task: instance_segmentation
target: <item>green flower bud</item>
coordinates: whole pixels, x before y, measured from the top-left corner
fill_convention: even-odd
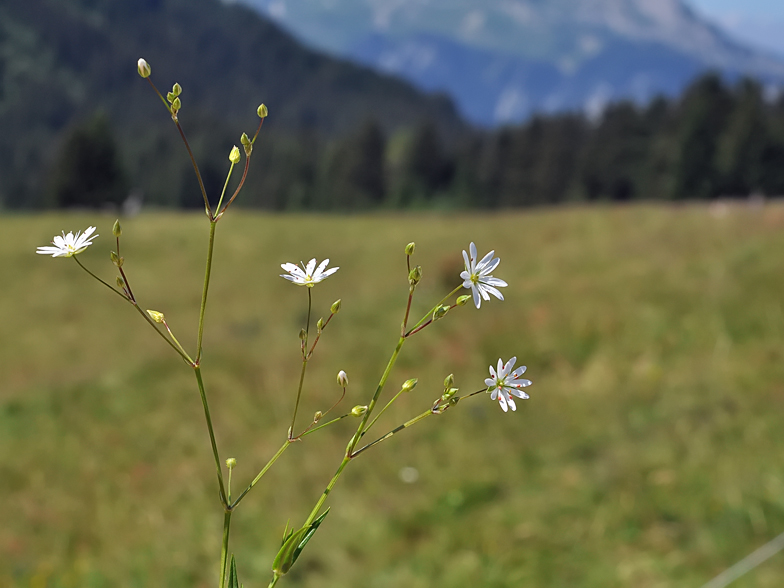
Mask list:
[[[116,283],[119,289],[125,289],[125,282],[123,278],[119,276],[116,279]]]
[[[402,390],[405,392],[409,392],[415,388],[418,382],[418,381],[415,377],[404,382],[402,386]]]
[[[304,342],[307,338],[307,332],[303,327],[300,331],[299,335],[299,339]]]
[[[110,252],[110,257],[113,264],[118,267],[122,267],[125,258],[119,257],[117,253],[113,251]]]
[[[243,133],[241,136],[241,145],[246,146],[250,145],[250,140],[247,134]]]
[[[116,237],[120,237],[122,233],[121,225],[120,224],[119,219],[117,219],[114,224],[112,230],[113,235]]]
[[[257,110],[257,114],[260,118],[265,119],[268,115],[268,109],[265,104],[262,103],[258,108]]]
[[[234,164],[240,163],[239,162],[241,157],[240,152],[237,146],[234,146],[231,151],[229,157],[230,162]]]
[[[178,112],[181,108],[181,102],[179,97],[176,97],[172,102],[171,106],[173,111]]]
[[[319,319],[317,322],[317,327],[318,331],[322,331],[324,327],[325,324],[323,318],[319,318]]]
[[[157,323],[163,323],[165,319],[164,314],[157,311],[147,309],[149,310],[146,311],[152,320]]]
[[[445,393],[441,396],[441,400],[446,401],[450,400],[459,390],[458,388],[450,388],[445,391]]]
[[[361,405],[356,405],[358,406],[353,407],[351,411],[351,415],[357,417],[363,416],[367,411],[369,407]]]
[[[458,297],[456,301],[457,306],[463,306],[467,304],[471,299],[472,297],[469,295],[463,295],[459,297]]]
[[[228,469],[231,470],[235,467],[237,462],[236,458],[228,458],[225,462]]]
[[[416,286],[420,281],[422,277],[422,270],[421,266],[417,266],[411,270],[409,274],[409,282],[411,286]]]
[[[412,242],[405,247],[405,253],[408,257],[409,256],[413,254],[415,250],[415,244],[416,243]]]
[[[175,83],[173,86],[172,90],[172,94],[176,97],[180,95],[182,91],[182,89],[179,83]]]
[[[316,423],[320,421],[323,417],[323,413],[320,411],[316,411],[316,412],[314,415],[313,422]]]
[[[337,375],[337,384],[344,388],[348,386],[348,379],[347,375],[345,371],[341,370]]]
[[[168,92],[167,95],[167,99],[170,104],[177,98],[177,95],[172,92]]]
[[[332,314],[336,314],[340,311],[341,305],[341,299],[337,299],[332,305],[331,308],[331,312]]]
[[[151,74],[151,68],[147,62],[144,59],[140,58],[137,63],[137,70],[139,74],[142,78],[148,78]]]
[[[454,374],[450,374],[445,378],[444,383],[444,389],[446,390],[450,388],[454,385]]]
[[[441,307],[437,308],[433,315],[433,320],[438,320],[444,317],[450,309],[450,307],[448,306],[439,306]]]

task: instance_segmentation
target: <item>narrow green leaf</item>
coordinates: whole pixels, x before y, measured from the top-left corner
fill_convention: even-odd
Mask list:
[[[229,588],[239,588],[239,585],[237,572],[235,558],[233,554],[232,554],[230,562],[229,584]]]
[[[313,536],[318,528],[324,520],[331,509],[327,508],[319,517],[314,520],[308,528],[307,533],[303,537],[293,555],[292,565],[296,561],[303,549]]]
[[[286,540],[273,561],[273,572],[279,575],[285,575],[294,563],[294,554],[305,534],[309,531],[310,527],[303,527],[290,535]]]

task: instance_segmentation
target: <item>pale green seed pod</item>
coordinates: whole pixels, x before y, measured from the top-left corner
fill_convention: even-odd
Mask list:
[[[323,318],[319,318],[319,319],[317,322],[317,327],[318,331],[322,331],[325,325]]]
[[[323,417],[323,413],[320,411],[316,411],[315,415],[314,413],[313,421],[314,423],[318,423]]]
[[[415,250],[415,244],[416,243],[412,242],[405,247],[405,252],[407,256],[409,256],[413,254]]]
[[[300,340],[304,342],[307,338],[307,332],[303,327],[300,331],[299,336]]]
[[[450,388],[445,391],[445,393],[441,396],[441,400],[445,401],[449,401],[459,390],[458,388]]]
[[[402,391],[407,392],[409,392],[415,388],[418,382],[418,381],[415,377],[404,382],[402,386]]]
[[[445,378],[444,383],[444,389],[446,390],[450,388],[454,385],[454,374],[450,374]]]
[[[225,463],[228,469],[231,470],[236,466],[237,462],[236,458],[228,458]]]
[[[167,95],[167,101],[171,104],[177,97],[177,95],[172,92],[168,92]]]
[[[229,156],[229,159],[231,163],[235,164],[239,163],[239,162],[241,158],[240,152],[237,146],[233,146]]]
[[[122,277],[118,276],[116,279],[116,283],[117,285],[120,289],[124,289],[125,287],[125,282]]]
[[[458,297],[455,303],[459,306],[463,306],[467,304],[471,299],[472,297],[469,295],[463,295],[459,297]]]
[[[115,266],[119,268],[123,266],[124,258],[120,257],[116,252],[112,251],[110,253],[110,257],[112,262]]]
[[[247,134],[243,133],[240,140],[242,145],[246,146],[250,145],[250,140]]]
[[[160,324],[164,322],[165,320],[164,314],[160,312],[148,309],[146,312],[147,312],[151,319],[155,322]]]
[[[265,104],[261,103],[257,110],[257,114],[260,118],[265,119],[268,115],[268,109]]]
[[[182,89],[179,83],[175,83],[173,86],[172,90],[172,94],[176,97],[180,95],[182,91]]]
[[[421,266],[417,266],[411,270],[409,274],[409,282],[411,286],[416,286],[420,281],[422,277],[422,270]]]
[[[351,415],[357,417],[363,416],[367,411],[368,410],[368,406],[358,405],[354,407],[353,407],[351,411]]]
[[[331,308],[331,312],[332,314],[336,314],[340,311],[341,307],[341,299],[338,299],[332,304]]]
[[[144,59],[140,58],[137,63],[137,70],[139,74],[142,78],[148,78],[151,74],[151,67]]]
[[[181,101],[179,97],[176,97],[172,102],[171,106],[173,111],[179,111],[181,108]]]
[[[337,384],[344,388],[348,386],[348,379],[347,375],[345,371],[341,370],[337,375]]]
[[[114,224],[112,230],[113,235],[116,237],[120,237],[122,233],[121,225],[120,224],[119,219],[117,219]]]
[[[450,307],[448,306],[441,306],[435,310],[433,317],[433,320],[438,320],[444,317],[450,309]]]

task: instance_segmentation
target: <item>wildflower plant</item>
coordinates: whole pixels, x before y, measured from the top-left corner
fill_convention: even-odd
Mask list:
[[[263,103],[257,110],[260,121],[252,139],[244,132],[240,139],[242,150],[235,146],[230,152],[226,182],[215,204],[208,198],[199,169],[179,120],[182,104],[182,88],[176,82],[164,98],[152,82],[150,65],[141,58],[137,64],[138,72],[150,85],[165,106],[181,137],[192,163],[204,201],[209,226],[207,259],[198,320],[197,338],[194,353],[189,353],[176,337],[163,312],[142,307],[132,288],[121,252],[122,229],[118,219],[112,228],[115,246],[108,256],[118,272],[114,285],[102,279],[79,261],[78,255],[94,242],[96,227],[88,227],[83,233],[55,235],[51,246],[38,247],[37,253],[59,257],[72,257],[79,267],[134,308],[149,325],[193,371],[202,405],[213,456],[220,505],[224,515],[220,568],[219,588],[239,588],[236,561],[229,551],[231,519],[242,502],[293,442],[300,441],[345,418],[354,418],[358,423],[346,446],[335,473],[303,521],[285,530],[279,551],[271,563],[269,587],[273,587],[293,566],[330,511],[325,502],[347,467],[354,459],[406,429],[430,417],[441,415],[469,398],[487,394],[505,411],[517,408],[511,396],[527,400],[528,395],[521,390],[532,383],[522,377],[524,366],[512,371],[517,358],[489,367],[490,375],[477,390],[461,395],[452,373],[445,378],[442,389],[435,392],[430,407],[382,435],[369,434],[379,419],[401,395],[412,392],[419,382],[416,378],[406,380],[386,403],[382,398],[404,344],[411,338],[472,300],[477,309],[492,296],[504,300],[498,287],[507,287],[506,282],[490,274],[498,268],[500,261],[492,250],[478,261],[477,249],[473,241],[463,254],[465,269],[459,276],[463,281],[438,302],[413,325],[410,319],[413,299],[423,274],[421,266],[411,266],[416,244],[410,242],[404,250],[408,284],[408,296],[397,344],[366,404],[359,404],[338,416],[327,418],[346,398],[350,380],[345,371],[338,370],[336,380],[341,393],[332,406],[316,413],[307,425],[297,428],[297,419],[308,365],[326,329],[341,309],[342,300],[332,302],[327,319],[320,318],[312,331],[313,288],[336,272],[340,267],[329,268],[329,258],[319,264],[315,257],[306,264],[282,263],[283,278],[307,289],[307,319],[299,334],[301,367],[290,423],[280,447],[247,486],[237,494],[232,494],[232,472],[238,466],[235,457],[221,460],[202,374],[202,345],[217,225],[241,191],[247,176],[253,147],[269,110]],[[233,193],[226,199],[226,187],[244,151],[245,159],[241,180]],[[463,288],[471,289],[471,295],[459,294]]]

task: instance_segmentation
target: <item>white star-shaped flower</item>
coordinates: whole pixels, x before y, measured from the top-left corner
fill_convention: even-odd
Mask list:
[[[475,244],[471,241],[470,248],[470,254],[463,250],[465,269],[459,276],[464,280],[463,287],[471,289],[476,308],[480,308],[482,299],[490,300],[489,293],[501,300],[504,300],[503,294],[496,288],[509,286],[506,282],[489,274],[500,264],[500,258],[493,258],[494,251],[491,251],[477,263],[477,250]]]
[[[36,252],[39,254],[50,255],[53,257],[72,257],[84,251],[88,246],[92,244],[92,240],[99,235],[92,235],[97,227],[90,226],[83,233],[77,232],[75,236],[71,231],[66,235],[63,231],[62,236],[55,236],[52,242],[53,246],[48,246],[38,247]]]
[[[325,259],[316,268],[316,259],[314,258],[308,262],[306,266],[302,263],[298,266],[292,263],[281,264],[282,269],[290,273],[280,275],[284,278],[298,285],[303,285],[308,287],[312,287],[337,271],[339,267],[325,269],[329,262],[329,259]]]
[[[491,400],[497,400],[505,413],[510,407],[514,412],[516,409],[516,405],[510,394],[522,399],[527,399],[530,397],[521,389],[533,384],[530,380],[519,378],[526,370],[526,366],[522,366],[514,371],[511,371],[516,361],[516,357],[512,357],[505,365],[500,357],[497,366],[497,370],[490,366],[489,370],[491,377],[486,379],[485,383],[488,387],[488,391],[491,395]]]

